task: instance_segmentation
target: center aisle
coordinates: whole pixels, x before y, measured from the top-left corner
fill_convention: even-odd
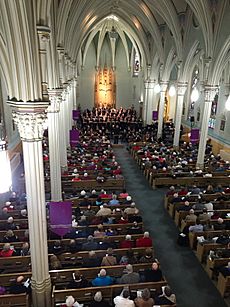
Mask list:
[[[178,246],[176,242],[178,234],[178,231],[173,221],[164,208],[163,202],[165,189],[152,190],[149,186],[147,181],[138,168],[136,163],[125,148],[114,148],[116,159],[121,166],[125,179],[127,191],[132,195],[141,213],[145,227],[150,233],[153,240],[153,244],[156,258],[160,261],[161,267],[166,279],[176,295],[177,299],[177,306],[182,307],[226,307],[227,305],[210,279],[193,252],[190,248]]]

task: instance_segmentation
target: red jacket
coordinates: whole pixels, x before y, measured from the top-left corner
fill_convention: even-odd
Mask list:
[[[13,255],[14,251],[15,250],[11,249],[7,251],[3,251],[3,249],[0,253],[0,257],[11,257]]]
[[[140,238],[136,240],[136,247],[152,247],[152,240],[151,238],[147,238],[143,237],[144,238]]]
[[[125,241],[121,241],[120,244],[120,248],[132,248],[133,246],[133,242],[129,240],[123,240]]]

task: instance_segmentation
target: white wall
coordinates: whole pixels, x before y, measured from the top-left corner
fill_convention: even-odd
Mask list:
[[[116,77],[116,108],[122,107],[121,106],[125,108],[130,107],[133,103],[136,110],[139,111],[139,99],[141,98],[143,90],[143,83],[142,72],[140,72],[138,77],[133,77],[132,72],[128,70],[128,69],[125,51],[123,45],[121,41],[119,41],[116,47],[115,67],[116,67],[115,73]],[[93,44],[91,42],[86,58],[84,69],[80,72],[79,81],[80,92],[79,101],[82,109],[88,108],[92,108],[94,104],[94,94],[96,57],[96,50]],[[106,40],[103,42],[102,51],[100,59],[100,64],[103,68],[106,60],[107,67],[109,67],[111,60],[111,53],[110,48]]]

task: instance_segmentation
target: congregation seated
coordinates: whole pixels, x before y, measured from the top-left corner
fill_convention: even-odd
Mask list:
[[[106,255],[103,258],[101,264],[101,266],[113,266],[117,264],[117,259],[113,254],[113,250],[112,248],[108,248],[107,251]]]
[[[121,241],[120,244],[120,248],[130,248],[134,247],[134,241],[133,243],[131,235],[126,235],[125,238],[125,240]]]
[[[87,250],[89,251],[98,249],[98,243],[94,241],[94,237],[91,235],[89,235],[87,239],[87,242],[82,244],[82,250]]]
[[[111,307],[111,306],[108,302],[104,300],[102,295],[101,291],[99,291],[95,293],[93,300],[90,304],[89,307]]]
[[[20,275],[22,276],[17,277],[16,281],[11,285],[9,289],[9,293],[13,294],[28,293],[28,294],[31,293],[31,289],[29,280],[25,281],[24,278],[24,276]]]
[[[131,264],[127,264],[125,269],[124,272],[124,273],[121,277],[119,283],[124,284],[129,284],[138,283],[140,281],[140,277],[139,273],[135,272],[133,272],[133,268]]]
[[[113,301],[115,305],[115,307],[125,307],[123,306],[131,307],[135,307],[134,302],[133,300],[130,300],[130,295],[129,290],[125,288],[126,289],[123,289],[121,294],[120,295],[115,297]]]
[[[141,290],[141,296],[138,296],[134,301],[136,307],[152,307],[154,304],[154,300],[155,299],[151,298],[151,294],[148,288],[145,288],[145,290],[144,288],[142,292]]]
[[[152,239],[150,237],[149,232],[144,232],[144,234],[142,238],[138,238],[136,241],[136,247],[152,247]]]
[[[89,287],[91,286],[91,282],[88,281],[80,271],[75,271],[72,275],[72,281],[68,284],[68,288],[70,289],[83,288]]]
[[[19,240],[18,236],[15,235],[13,231],[14,230],[9,229],[4,236],[2,242],[5,243],[19,242]]]
[[[204,227],[201,223],[199,218],[197,218],[195,222],[195,225],[193,225],[189,226],[189,232],[203,232],[204,228]]]
[[[134,253],[132,249],[128,249],[126,253],[126,255],[123,255],[120,260],[119,263],[119,264],[124,265],[133,264],[138,263],[138,259],[137,258],[134,254]]]
[[[157,262],[153,262],[152,265],[151,269],[145,269],[143,273],[143,275],[144,281],[149,282],[151,281],[156,282],[162,280],[162,278],[163,278],[161,269],[159,268],[159,264]]]
[[[5,243],[1,251],[0,252],[0,257],[8,257],[15,256],[16,254],[16,250],[15,252],[14,248],[11,247],[10,243]]]
[[[149,263],[158,262],[156,258],[154,258],[154,254],[152,248],[146,248],[145,253],[140,259],[139,262],[142,263]]]
[[[83,304],[79,304],[74,298],[73,296],[68,296],[66,299],[65,304],[62,304],[61,307],[81,307],[85,306]]]
[[[101,264],[101,259],[96,255],[95,251],[91,250],[90,252],[89,250],[88,257],[83,259],[83,267],[99,267]]]
[[[165,286],[164,288],[163,286],[162,294],[156,297],[155,300],[155,304],[160,305],[174,305],[176,302],[176,298],[175,294],[174,294],[169,286]]]
[[[105,269],[101,269],[98,275],[95,279],[92,280],[92,285],[95,286],[105,286],[112,285],[114,282],[113,278],[112,278],[109,276],[107,274]]]
[[[55,270],[63,268],[62,267],[62,265],[60,261],[56,255],[52,255],[50,256],[49,265],[51,270]]]

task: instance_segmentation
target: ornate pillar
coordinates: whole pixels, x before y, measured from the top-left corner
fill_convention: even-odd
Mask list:
[[[146,80],[144,84],[145,88],[145,94],[144,99],[145,99],[144,103],[145,107],[144,118],[144,123],[148,125],[151,125],[152,123],[152,116],[153,106],[154,88],[155,82],[152,80]]]
[[[77,79],[78,78],[74,77],[73,82],[73,106],[74,110],[77,110]]]
[[[72,128],[73,121],[72,120],[72,113],[73,107],[72,90],[72,83],[70,82],[67,88],[67,99],[68,115],[68,127],[70,131]]]
[[[177,148],[179,147],[180,134],[180,130],[182,117],[183,107],[184,97],[187,87],[187,83],[180,83],[179,81],[177,88],[177,98],[176,113],[175,130],[173,144],[174,147]]]
[[[160,99],[158,115],[158,127],[157,138],[158,138],[162,137],[162,133],[164,116],[165,98],[165,94],[168,86],[168,82],[166,81],[161,81],[160,85],[161,85]]]
[[[58,54],[58,58],[59,74],[60,84],[61,86],[64,82],[64,49],[60,47],[57,50]]]
[[[31,255],[32,275],[31,281],[32,287],[33,306],[37,307],[46,306],[51,306],[51,282],[49,273],[47,241],[47,223],[45,197],[43,160],[42,151],[42,143],[44,124],[47,118],[45,111],[48,106],[47,102],[22,103],[8,102],[14,108],[12,114],[19,131],[23,146],[23,152],[25,172],[25,178],[27,199],[27,203],[29,230]]]
[[[37,26],[37,30],[39,41],[39,51],[41,67],[41,73],[42,81],[41,79],[42,89],[42,96],[44,101],[48,101],[49,99],[47,88],[48,88],[48,82],[47,59],[47,44],[50,38],[50,30],[48,27],[44,26]]]
[[[60,89],[55,89],[53,90],[49,90],[50,104],[47,110],[48,118],[48,128],[49,150],[50,176],[51,188],[51,201],[62,201],[61,175],[60,154],[60,147],[59,143],[60,133],[60,120],[59,115],[61,98],[61,94],[62,90]]]
[[[66,106],[66,101],[65,99],[66,95],[64,90],[62,90],[61,98],[60,111],[60,145],[61,143],[60,150],[60,157],[61,169],[64,170],[67,168],[67,139],[68,141],[66,134],[66,112],[65,114]]]
[[[197,164],[198,167],[203,168],[204,164],[204,160],[206,147],[208,132],[208,127],[209,119],[211,114],[211,110],[212,102],[215,96],[217,88],[217,86],[207,85],[206,85],[204,89],[205,100],[203,106],[203,112],[200,135],[199,147],[198,151]]]

